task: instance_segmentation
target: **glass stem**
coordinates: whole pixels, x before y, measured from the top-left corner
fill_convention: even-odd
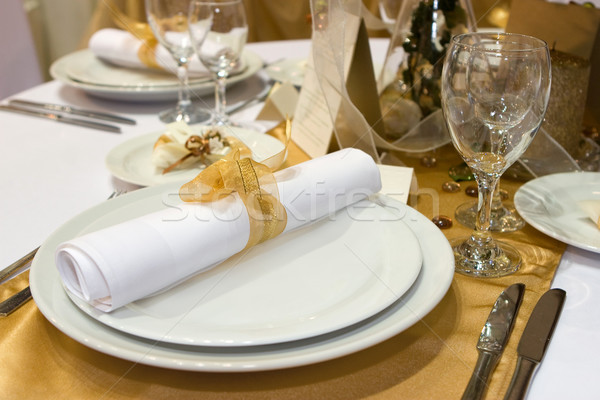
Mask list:
[[[498,178],[495,189],[493,193],[492,205],[491,208],[492,212],[500,210],[503,206],[502,201],[502,199],[500,195],[500,181]]]
[[[178,109],[179,115],[177,120],[185,120],[185,116],[191,104],[189,90],[188,63],[180,61],[179,60],[177,70],[177,76],[179,80],[178,97]]]
[[[226,106],[226,83],[227,73],[223,73],[219,72],[216,76],[215,99],[215,116],[217,124],[225,124],[227,121],[226,112],[225,114]]]
[[[480,173],[476,176],[478,184],[478,208],[476,222],[476,232],[485,235],[489,235],[492,206],[494,199],[494,192],[498,182],[498,178],[492,175]]]

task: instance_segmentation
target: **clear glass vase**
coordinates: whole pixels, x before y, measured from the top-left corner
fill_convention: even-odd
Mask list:
[[[451,37],[457,34],[475,31],[476,27],[470,0],[395,0],[401,3],[383,69],[378,81],[380,92],[380,103],[384,121],[386,139],[392,142],[401,138],[419,125],[424,118],[441,109],[440,94],[440,85],[443,62]]]

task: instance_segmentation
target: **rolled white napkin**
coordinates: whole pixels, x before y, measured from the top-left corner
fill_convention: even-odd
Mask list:
[[[62,280],[69,291],[100,310],[110,311],[175,284],[228,258],[245,248],[249,238],[249,223],[247,211],[238,196],[234,195],[214,203],[184,203],[176,205],[179,218],[172,218],[173,206],[60,244],[56,252],[56,263]],[[371,157],[358,149],[346,149],[306,162],[275,173],[281,202],[287,210],[287,223],[284,233],[331,214],[380,190],[381,182],[379,170]]]
[[[97,31],[93,34],[88,43],[88,48],[93,52],[96,57],[116,65],[128,68],[146,69],[150,68],[138,58],[138,51],[143,42],[128,32],[123,30],[111,28],[106,28]],[[168,50],[163,45],[157,44],[155,51],[155,58],[158,65],[167,71],[175,73],[177,68],[177,64],[175,60]],[[191,77],[199,77],[211,75],[194,53],[188,65],[189,73]]]

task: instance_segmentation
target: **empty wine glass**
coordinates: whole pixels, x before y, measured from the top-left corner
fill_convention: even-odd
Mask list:
[[[244,6],[242,0],[192,0],[190,5],[189,18],[190,35],[197,54],[202,63],[215,75],[215,107],[211,124],[216,125],[232,125],[225,111],[226,105],[226,82],[231,70],[237,66],[247,39],[248,31]]]
[[[452,241],[457,271],[469,275],[487,277],[503,276],[514,272],[521,266],[521,257],[514,247],[503,242],[494,240],[490,232],[490,216],[494,190],[500,177],[523,153],[529,145],[543,120],[550,92],[550,58],[546,42],[526,35],[495,33],[470,33],[453,37],[445,59],[442,77],[442,107],[454,146],[475,175],[479,191],[478,210],[474,232],[467,238]]]
[[[188,72],[188,67],[190,60],[194,53],[188,30],[188,21],[187,16],[191,0],[145,0],[145,7],[149,24],[158,42],[169,51],[177,63],[177,76],[179,80],[178,101],[177,105],[160,113],[158,118],[163,122],[168,123],[176,121],[183,121],[189,123],[196,123],[207,121],[211,115],[210,111],[193,104],[190,98]]]

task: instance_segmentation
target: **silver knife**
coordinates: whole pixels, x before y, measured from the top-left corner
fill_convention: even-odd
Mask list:
[[[502,354],[512,330],[522,299],[525,285],[521,283],[517,283],[512,285],[502,292],[496,301],[481,332],[477,346],[479,354],[477,362],[470,380],[463,394],[462,399],[466,400],[481,399],[486,390],[488,378],[495,368]]]
[[[103,130],[115,133],[120,133],[121,131],[120,127],[112,125],[91,121],[67,117],[65,116],[47,111],[37,111],[27,108],[14,105],[0,105],[0,110],[14,112],[37,117],[49,119],[54,121],[90,128]]]
[[[517,350],[518,356],[517,364],[511,382],[504,399],[509,400],[523,399],[528,389],[533,373],[541,361],[550,341],[561,312],[566,295],[565,291],[561,289],[551,289],[542,296],[536,305],[529,319],[521,337]]]
[[[137,123],[133,119],[127,118],[112,114],[78,108],[66,105],[62,105],[29,101],[14,99],[9,101],[10,104],[15,104],[25,106],[41,108],[52,111],[63,112],[86,117],[100,119],[113,122],[134,125]]]

